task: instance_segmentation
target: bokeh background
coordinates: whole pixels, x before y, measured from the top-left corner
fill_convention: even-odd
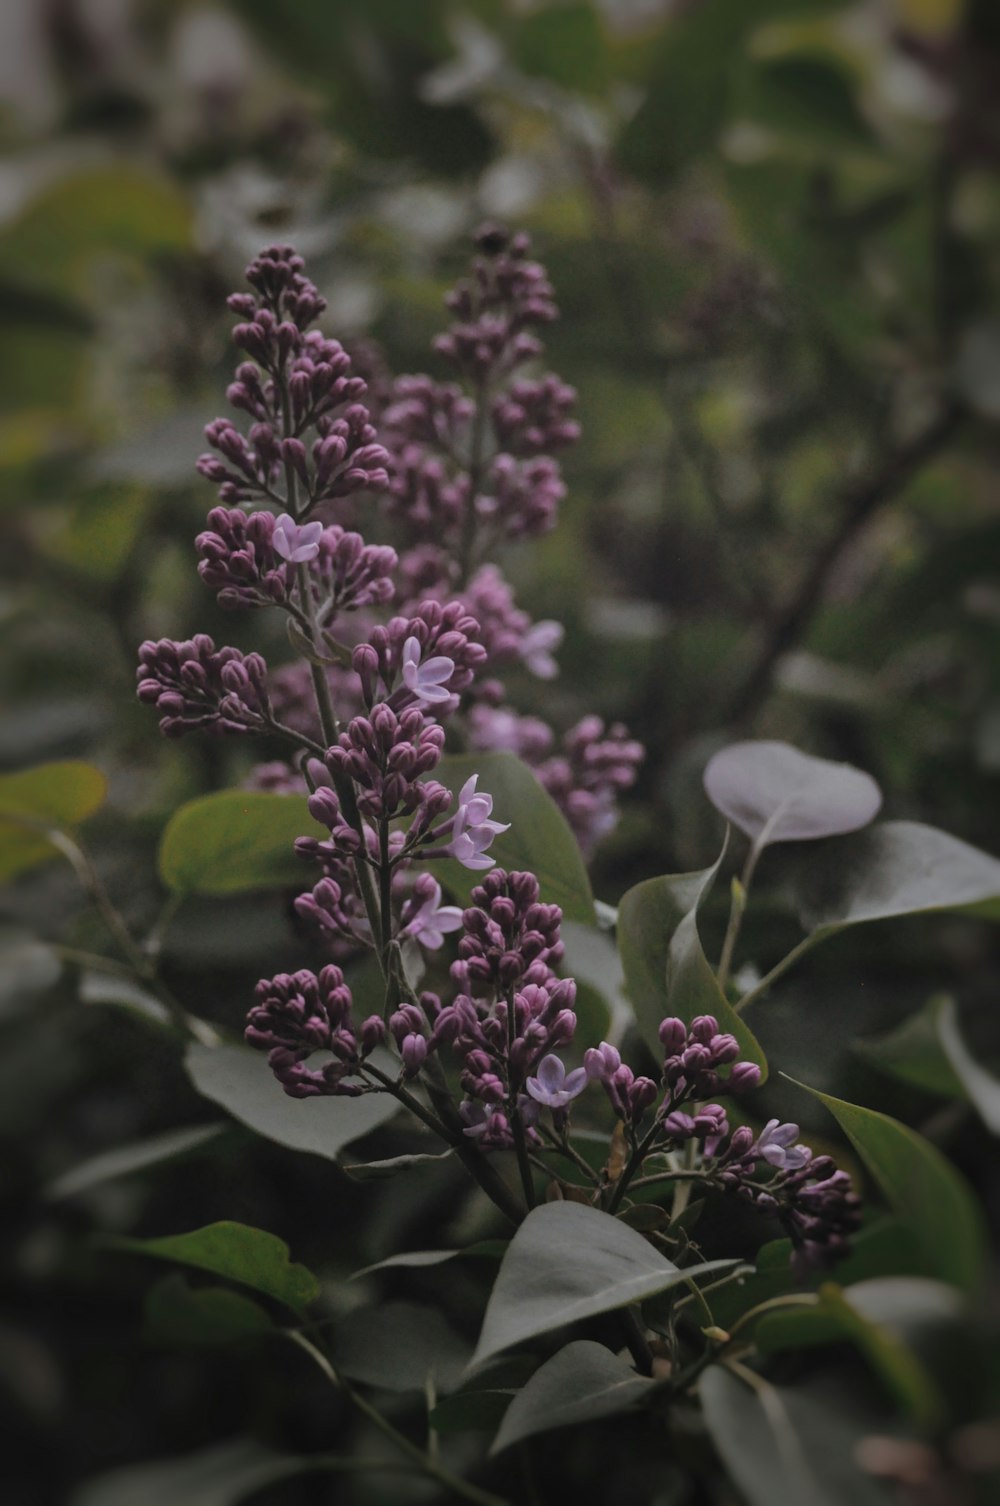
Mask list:
[[[988,0],[221,0],[5,0],[0,10],[0,488],[0,630],[3,634],[1,768],[78,755],[108,771],[112,800],[88,836],[110,889],[137,925],[157,912],[153,856],[162,822],[183,798],[241,781],[251,755],[223,742],[163,743],[134,697],[135,648],[144,637],[208,631],[282,659],[281,639],[219,614],[195,574],[192,541],[213,498],[193,469],[203,424],[222,409],[231,356],[224,298],[263,243],[293,241],[330,304],[323,326],[401,371],[437,370],[428,350],[474,227],[487,216],[530,231],[554,282],[563,317],[547,336],[552,367],[577,388],[584,439],[565,459],[569,491],[557,532],[505,562],[531,614],[566,621],[561,679],[518,686],[519,705],[565,727],[589,709],[627,723],[649,754],[619,826],[596,854],[595,893],[612,903],[637,879],[707,865],[718,852],[720,822],[699,791],[707,756],[735,737],[775,737],[870,770],[885,788],[887,814],[925,820],[1000,854],[1000,522],[995,467],[1000,441],[1000,6]],[[36,937],[103,945],[67,871],[48,866],[4,895],[5,986],[0,1001],[0,1188],[8,1211],[0,1280],[0,1420],[9,1423],[10,1506],[61,1500],[101,1468],[217,1442],[255,1416],[263,1432],[309,1447],[323,1430],[280,1355],[265,1386],[234,1364],[134,1344],[143,1280],[93,1252],[93,1230],[162,1232],[228,1215],[281,1231],[301,1255],[348,1269],[370,1250],[448,1229],[451,1187],[401,1193],[383,1208],[260,1140],[68,1201],[44,1198],[52,1179],[85,1154],[205,1116],[168,1047],[125,1011],[81,1005]],[[984,1057],[1000,1046],[992,927],[956,917],[862,928],[823,951],[760,1020],[791,1074],[900,1114],[946,1145],[998,1214],[995,1150],[936,1056],[920,1011],[947,990]],[[288,918],[269,899],[186,907],[171,927],[166,964],[192,1006],[235,1028],[259,970],[289,956]],[[767,893],[747,928],[747,952],[773,961],[795,934]],[[337,1501],[313,1481],[260,1499]]]

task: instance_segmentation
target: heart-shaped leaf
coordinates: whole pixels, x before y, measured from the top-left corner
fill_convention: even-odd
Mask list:
[[[492,1455],[530,1436],[564,1426],[578,1425],[637,1409],[656,1387],[656,1381],[638,1376],[630,1365],[601,1344],[583,1340],[570,1343],[539,1368],[510,1404],[491,1449]]]
[[[274,1234],[232,1221],[221,1221],[183,1234],[150,1239],[116,1238],[106,1242],[117,1250],[174,1262],[210,1272],[251,1288],[301,1312],[319,1295],[320,1287],[316,1277],[304,1266],[290,1262],[288,1246]]]
[[[162,881],[174,894],[221,896],[303,882],[303,865],[294,852],[294,840],[300,835],[326,835],[308,813],[306,796],[230,790],[199,797],[178,808],[163,833],[159,853],[159,870]]]
[[[433,777],[457,793],[472,775],[479,775],[477,790],[494,798],[493,819],[510,824],[508,830],[495,838],[488,852],[498,865],[509,871],[529,871],[537,875],[543,901],[560,905],[566,918],[594,925],[594,904],[590,884],[578,843],[558,807],[530,769],[510,752],[452,755],[443,758]],[[435,865],[435,873],[451,894],[465,904],[481,876],[451,859]]]
[[[476,1366],[503,1350],[557,1328],[640,1301],[714,1271],[734,1268],[736,1260],[717,1260],[684,1271],[665,1258],[637,1232],[610,1215],[583,1204],[559,1201],[535,1207],[518,1229],[504,1257],[486,1311],[482,1330],[472,1364]]]
[[[787,885],[794,894],[803,924],[819,937],[851,925],[931,911],[980,906],[1000,900],[1000,860],[934,828],[913,821],[884,822],[863,833],[823,846],[822,861],[812,854],[801,854],[787,864]]]
[[[805,754],[788,744],[776,741],[750,741],[733,744],[712,756],[703,774],[704,789],[714,806],[731,822],[750,837],[759,851],[772,843],[809,840],[855,831],[873,821],[882,803],[881,791],[871,776],[851,766]]]
[[[704,1373],[699,1388],[706,1426],[727,1468],[750,1506],[773,1506],[780,1501],[802,1506],[888,1506],[890,1499],[882,1484],[855,1462],[859,1442],[872,1428],[872,1420],[846,1398],[810,1395],[804,1386],[777,1388],[755,1373],[745,1382],[717,1364]]]
[[[106,796],[107,782],[100,770],[83,762],[70,760],[43,764],[26,770],[0,775],[0,882],[53,857],[57,850],[38,827],[71,828],[83,822],[100,808]]]
[[[387,1093],[371,1093],[356,1097],[325,1096],[301,1100],[286,1096],[270,1071],[264,1054],[245,1046],[233,1045],[211,1047],[196,1043],[188,1048],[184,1064],[197,1090],[255,1132],[286,1147],[336,1160],[339,1150],[385,1123],[399,1111],[398,1101]],[[385,1058],[390,1072],[395,1070],[391,1059]]]
[[[352,1310],[339,1321],[334,1338],[333,1363],[337,1371],[348,1378],[393,1391],[424,1391],[430,1378],[439,1393],[448,1393],[458,1382],[469,1360],[470,1347],[436,1309],[400,1300]]]
[[[768,1066],[762,1049],[744,1020],[731,1008],[703,951],[698,930],[698,907],[717,876],[726,849],[711,868],[684,875],[660,877],[637,884],[623,896],[618,913],[618,944],[627,987],[644,1040],[658,1059],[663,1055],[657,1029],[665,1016],[673,1014],[689,1022],[702,1013],[716,1016],[721,1029],[734,1035],[740,1044],[742,1058],[758,1063],[765,1078]]]
[[[148,1294],[144,1306],[143,1338],[148,1342],[173,1347],[202,1347],[236,1343],[273,1334],[276,1328],[265,1310],[250,1298],[222,1287],[192,1287],[180,1273],[174,1273],[155,1284]]]
[[[986,1245],[981,1212],[965,1181],[938,1150],[916,1132],[885,1114],[834,1098],[815,1089],[806,1088],[831,1111],[898,1217],[911,1228],[912,1237],[938,1277],[963,1289],[975,1289],[982,1276]]]

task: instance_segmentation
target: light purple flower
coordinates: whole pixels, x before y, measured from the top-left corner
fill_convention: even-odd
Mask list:
[[[415,912],[403,929],[402,934],[413,938],[429,950],[439,949],[443,944],[445,934],[460,929],[462,925],[463,910],[458,906],[441,905],[442,893],[439,883],[432,880],[433,890]]]
[[[527,668],[541,679],[552,679],[558,675],[558,666],[552,652],[562,644],[564,636],[563,625],[553,620],[545,620],[534,623],[523,636],[520,646],[520,655]]]
[[[421,646],[416,636],[411,636],[404,642],[402,660],[402,676],[404,684],[420,703],[426,705],[439,704],[448,700],[451,692],[445,687],[455,671],[455,661],[443,655],[432,657],[421,664]]]
[[[525,1080],[525,1088],[534,1100],[553,1109],[561,1109],[584,1090],[588,1082],[588,1073],[584,1067],[577,1068],[567,1074],[563,1062],[555,1054],[549,1054],[539,1063],[536,1075]]]
[[[493,807],[492,795],[475,793],[479,775],[474,775],[463,785],[458,798],[458,809],[453,820],[451,841],[445,850],[470,870],[490,869],[495,860],[484,855],[495,836],[509,829],[509,823],[503,824],[490,819]]]
[[[776,1118],[769,1120],[760,1134],[751,1154],[762,1158],[771,1166],[781,1170],[795,1170],[807,1165],[812,1158],[812,1152],[809,1147],[795,1144],[799,1134],[799,1126],[792,1123],[782,1123]]]
[[[316,521],[299,526],[289,514],[285,513],[277,517],[272,537],[272,547],[276,553],[290,563],[296,564],[308,562],[318,557],[324,525]]]

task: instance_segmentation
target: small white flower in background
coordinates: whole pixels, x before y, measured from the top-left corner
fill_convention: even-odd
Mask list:
[[[276,553],[288,562],[293,564],[309,562],[318,556],[323,529],[323,525],[316,521],[299,526],[290,515],[286,513],[277,518],[272,537],[272,545]]]
[[[455,671],[454,661],[445,656],[435,656],[421,663],[422,650],[419,641],[414,635],[404,642],[402,661],[402,677],[405,685],[421,704],[438,704],[448,700],[450,694],[445,685]]]
[[[564,638],[564,626],[553,620],[543,620],[533,624],[521,640],[520,655],[527,668],[540,679],[552,679],[558,675],[558,666],[552,652],[559,648]]]
[[[458,798],[458,809],[453,819],[452,838],[446,850],[467,868],[475,870],[492,868],[495,860],[484,855],[495,836],[509,829],[509,823],[503,824],[490,819],[493,807],[492,795],[475,793],[479,775],[474,775],[463,785]]]

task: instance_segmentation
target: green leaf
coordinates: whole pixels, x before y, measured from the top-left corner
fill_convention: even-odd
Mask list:
[[[334,1335],[333,1362],[336,1371],[350,1379],[394,1391],[423,1391],[431,1378],[437,1391],[445,1394],[459,1382],[467,1364],[471,1348],[435,1309],[401,1301],[355,1309],[341,1318]]]
[[[83,1161],[62,1174],[51,1183],[46,1192],[48,1198],[58,1200],[77,1195],[107,1182],[148,1168],[184,1155],[225,1132],[226,1125],[216,1123],[191,1127],[172,1131],[110,1150]]]
[[[278,1300],[297,1312],[302,1312],[319,1296],[320,1286],[315,1276],[305,1267],[290,1261],[288,1246],[274,1234],[232,1221],[220,1221],[183,1234],[150,1239],[117,1237],[106,1242],[114,1249],[179,1263],[219,1275]]]
[[[235,1439],[194,1453],[123,1467],[94,1477],[74,1493],[69,1506],[159,1506],[233,1506],[266,1485],[297,1474],[323,1468],[323,1458],[280,1454],[249,1439]]]
[[[564,1426],[578,1425],[637,1409],[656,1388],[656,1382],[639,1376],[629,1364],[601,1344],[583,1340],[570,1343],[545,1363],[515,1396],[506,1413],[490,1452],[494,1454],[530,1436]]]
[[[275,1332],[275,1326],[263,1308],[251,1299],[225,1288],[209,1287],[193,1288],[180,1273],[173,1273],[155,1284],[148,1294],[144,1307],[143,1337],[148,1342],[172,1347],[181,1346],[211,1347],[264,1337]]]
[[[14,820],[2,820],[4,815],[21,817],[28,823],[59,828],[72,828],[94,814],[103,804],[107,789],[106,779],[98,769],[79,761],[49,762],[24,771],[0,775],[0,880],[5,880],[54,856],[57,851],[44,834]]]
[[[594,6],[588,3],[570,3],[530,12],[520,17],[512,38],[512,52],[515,60],[524,71],[551,79],[576,93],[601,93],[606,87],[610,77],[608,41]]]
[[[954,1305],[957,1297],[952,1288],[917,1278],[892,1278],[860,1283],[845,1290],[833,1284],[823,1285],[814,1305],[806,1308],[777,1310],[763,1315],[754,1330],[754,1341],[764,1356],[783,1350],[850,1342],[866,1357],[892,1397],[923,1431],[932,1431],[942,1423],[946,1410],[942,1394],[920,1359],[907,1345],[897,1323],[890,1321],[902,1301],[909,1300],[909,1311],[920,1311],[942,1291]]]
[[[479,774],[478,791],[493,796],[495,820],[510,823],[510,829],[496,837],[488,853],[507,871],[531,871],[539,880],[543,902],[560,904],[565,918],[594,925],[594,904],[586,869],[575,836],[549,794],[544,790],[530,769],[510,752],[445,756],[434,775],[456,794],[472,775]],[[437,877],[454,896],[466,903],[481,876],[451,859],[434,866]]]
[[[620,903],[618,915],[618,945],[629,994],[643,1038],[658,1060],[663,1054],[657,1031],[663,1017],[673,1014],[689,1022],[699,1014],[714,1014],[722,1030],[733,1034],[741,1045],[741,1058],[758,1063],[765,1079],[768,1065],[762,1049],[744,1020],[731,1008],[704,953],[700,939],[697,920],[699,904],[716,878],[726,849],[710,869],[644,881],[627,892]]]
[[[965,1097],[962,1082],[952,1066],[938,1033],[938,1016],[941,1000],[935,998],[887,1034],[855,1040],[853,1048],[856,1054],[875,1067],[925,1091],[947,1097]]]
[[[821,854],[799,853],[789,866],[789,878],[804,926],[819,937],[851,925],[931,911],[959,909],[1000,899],[1000,860],[934,828],[913,821],[883,822],[862,833],[825,843]]]
[[[118,579],[128,564],[149,510],[149,493],[134,487],[116,487],[90,493],[75,503],[64,527],[45,541],[46,556],[72,569],[94,582],[109,584]]]
[[[173,893],[223,896],[264,888],[276,888],[303,881],[303,866],[293,850],[296,837],[324,832],[309,816],[306,796],[232,790],[202,796],[181,806],[170,819],[161,839],[158,862],[160,877]]]
[[[298,1100],[285,1094],[271,1072],[264,1053],[239,1045],[212,1047],[194,1043],[186,1050],[185,1067],[196,1089],[255,1132],[290,1149],[317,1154],[334,1161],[343,1147],[367,1134],[400,1112],[398,1102],[389,1093],[371,1093],[356,1097],[329,1096]]]
[[[80,1002],[87,1005],[109,1005],[126,1010],[146,1022],[165,1027],[171,1025],[171,1016],[165,1005],[154,995],[130,978],[113,973],[101,971],[95,968],[86,970],[80,975],[78,990]]]
[[[0,275],[33,290],[43,289],[56,294],[86,295],[91,289],[90,277],[95,262],[124,258],[145,260],[156,252],[185,250],[189,246],[191,211],[174,184],[149,170],[119,165],[74,172],[45,187],[0,239]]]
[[[517,1231],[505,1255],[487,1307],[479,1342],[472,1362],[475,1367],[507,1348],[571,1323],[638,1302],[710,1272],[734,1268],[736,1260],[718,1260],[683,1271],[661,1255],[643,1237],[613,1216],[582,1204],[559,1201],[534,1208]]]
[[[508,1248],[508,1242],[504,1240],[484,1240],[464,1249],[451,1250],[410,1251],[391,1256],[360,1269],[351,1276],[352,1281],[379,1271],[396,1268],[409,1269],[420,1269],[436,1266],[458,1258],[474,1257],[500,1259]]]
[[[440,1163],[450,1159],[455,1155],[451,1148],[439,1153],[407,1153],[380,1160],[341,1165],[344,1173],[356,1181],[382,1180],[392,1178],[401,1172],[413,1170],[429,1164]]]
[[[705,1372],[699,1386],[705,1423],[723,1461],[750,1506],[773,1506],[784,1501],[799,1506],[890,1506],[892,1496],[855,1461],[859,1440],[872,1430],[873,1420],[851,1406],[851,1401],[811,1396],[804,1386],[780,1389],[755,1374],[752,1387],[717,1364]]]
[[[985,1237],[980,1210],[966,1182],[937,1149],[915,1131],[882,1113],[854,1105],[799,1084],[825,1104],[842,1128],[897,1216],[910,1227],[914,1240],[939,1278],[964,1289],[975,1289],[981,1279],[985,1255]]]
[[[787,743],[776,741],[748,741],[730,745],[714,755],[704,769],[703,784],[711,803],[733,824],[751,838],[757,849],[779,842],[811,840],[855,831],[873,821],[882,803],[881,791],[871,776],[851,766],[805,754]]]
[[[982,1066],[969,1049],[960,1031],[957,1008],[952,998],[936,1000],[936,1021],[939,1040],[953,1073],[992,1134],[1000,1136],[1000,1079]]]

